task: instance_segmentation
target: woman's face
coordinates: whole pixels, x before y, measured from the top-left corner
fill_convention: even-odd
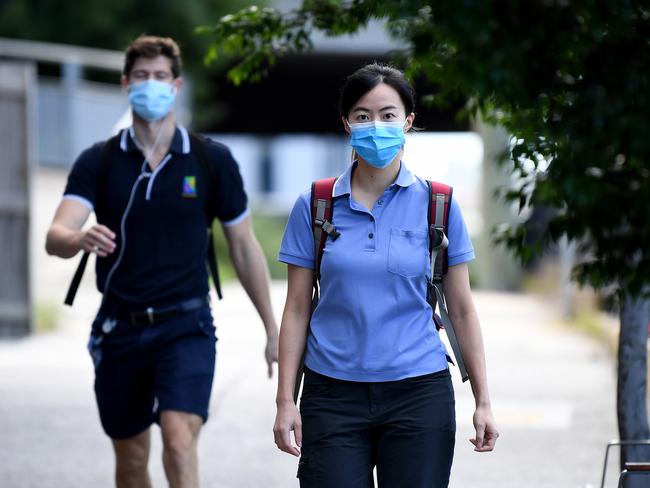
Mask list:
[[[395,122],[404,122],[404,132],[408,131],[413,123],[414,116],[413,112],[406,117],[404,105],[397,91],[387,84],[380,83],[359,99],[352,107],[348,114],[347,119],[343,120],[345,129],[349,134],[350,130],[348,124],[376,121]]]

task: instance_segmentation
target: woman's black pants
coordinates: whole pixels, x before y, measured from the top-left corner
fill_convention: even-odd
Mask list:
[[[302,420],[303,443],[298,473],[301,488],[373,488],[373,467],[377,468],[378,488],[444,488],[448,486],[455,441],[455,399],[449,370],[397,381],[383,382],[356,382],[337,380],[306,369],[304,384],[300,405]]]

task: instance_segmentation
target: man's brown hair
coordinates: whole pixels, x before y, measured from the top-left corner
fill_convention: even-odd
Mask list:
[[[123,70],[123,75],[128,77],[137,59],[141,57],[152,59],[161,55],[170,59],[172,73],[174,78],[180,77],[180,71],[182,62],[180,49],[177,43],[171,38],[145,35],[141,35],[136,39],[127,47],[125,55],[125,62]]]

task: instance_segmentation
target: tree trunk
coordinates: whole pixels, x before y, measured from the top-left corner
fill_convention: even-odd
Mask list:
[[[621,323],[619,340],[618,363],[617,407],[618,419],[620,440],[631,440],[648,439],[650,435],[647,411],[647,356],[648,324],[650,320],[650,301],[625,295],[621,303],[620,319]],[[626,462],[650,460],[650,449],[646,446],[628,447],[621,449],[621,470]],[[640,488],[649,486],[647,476],[629,476],[626,481],[625,488]]]

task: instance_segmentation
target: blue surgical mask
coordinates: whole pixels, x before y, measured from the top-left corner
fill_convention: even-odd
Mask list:
[[[176,93],[175,87],[168,83],[155,80],[149,80],[136,83],[130,85],[128,99],[134,111],[142,118],[149,121],[159,120],[167,115],[174,104]]]
[[[370,122],[354,123],[349,123],[351,134],[351,145],[358,154],[369,164],[377,168],[384,168],[389,165],[403,146],[405,142],[404,125],[404,121],[397,122],[375,121]]]

